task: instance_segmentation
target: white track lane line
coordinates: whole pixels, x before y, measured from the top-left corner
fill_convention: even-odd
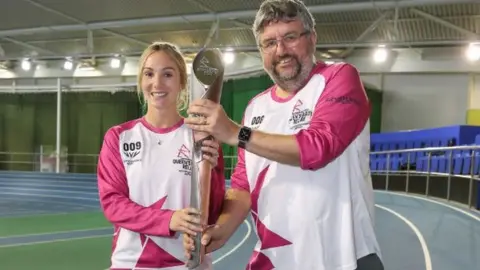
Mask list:
[[[67,230],[59,231],[48,232],[38,233],[21,234],[17,235],[0,236],[0,239],[14,238],[18,238],[35,236],[39,236],[53,234],[63,234],[70,233],[83,232],[95,230],[101,230],[112,229],[113,232],[113,228],[109,226],[107,227],[94,227],[86,229]]]
[[[400,196],[422,200],[432,203],[434,203],[461,213],[470,217],[480,222],[480,217],[460,208],[435,200],[420,196],[406,194],[404,193],[391,192],[389,191],[375,190],[376,193],[380,193],[389,194],[393,195]]]
[[[90,239],[97,238],[112,237],[112,234],[106,234],[104,235],[98,235],[92,236],[78,237],[61,239],[51,240],[42,241],[38,241],[26,243],[17,244],[3,245],[0,246],[0,249],[3,248],[11,247],[26,246],[41,244],[55,243],[60,242],[70,241],[79,240]]]
[[[213,264],[215,264],[221,261],[230,255],[241,247],[246,241],[250,236],[252,232],[252,228],[250,222],[247,221],[249,220],[244,220],[244,222],[247,226],[247,232],[241,241],[230,250],[226,253],[221,256],[214,261],[213,260]]]
[[[381,205],[376,204],[375,206],[394,215],[400,219],[408,225],[416,235],[420,243],[424,256],[426,270],[432,270],[432,265],[430,253],[428,249],[428,247],[425,240],[423,236],[417,227],[409,220],[408,219],[397,212],[391,209]]]

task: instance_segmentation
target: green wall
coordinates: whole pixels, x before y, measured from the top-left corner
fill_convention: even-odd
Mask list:
[[[232,119],[238,123],[242,121],[244,111],[249,101],[258,94],[264,91],[273,84],[269,76],[263,75],[265,76],[253,77],[244,79],[230,80],[224,83],[221,103],[225,111]],[[235,163],[236,157],[236,147],[232,147],[225,145],[223,146],[224,156],[229,157],[225,159],[225,172],[227,180],[230,177],[231,169]]]
[[[370,123],[370,132],[373,133],[380,133],[381,131],[381,124],[382,108],[383,96],[381,91],[373,89],[366,88],[367,95],[370,101],[372,106],[371,110]]]
[[[69,154],[98,154],[106,130],[112,126],[142,116],[142,109],[137,96],[135,92],[120,92],[113,94],[102,92],[97,93],[65,93],[62,97],[62,146],[67,147]],[[31,153],[38,152],[39,145],[49,145],[55,147],[56,139],[56,93],[46,94],[0,94],[0,152],[22,152]],[[225,81],[221,103],[229,116],[236,122],[240,122],[249,100],[273,84],[267,74],[256,77]],[[368,88],[367,93],[372,102],[371,133],[380,132],[382,93]],[[0,170],[34,170],[31,162],[39,158],[26,155],[22,156],[15,156],[16,161],[23,161],[27,164],[9,164],[4,162],[10,158],[0,154]],[[97,160],[93,157],[69,157],[69,164],[95,164]],[[94,172],[96,168],[91,165],[78,165],[70,168],[71,172]],[[223,145],[224,156],[236,156],[236,148]],[[230,169],[234,164],[234,160],[226,159],[226,176],[230,177]]]
[[[121,92],[113,94],[106,93],[65,93],[62,97],[62,127],[61,138],[62,146],[68,147],[68,153],[91,154],[98,154],[106,130],[116,124],[138,117],[140,108],[135,93]],[[56,141],[56,94],[0,94],[0,152],[17,152],[30,153],[39,152],[39,145],[47,145],[55,147]],[[39,160],[31,155],[17,155],[13,158],[16,161],[20,160],[31,164],[8,164],[4,163],[7,157],[0,155],[0,170],[32,170],[34,165],[30,163]],[[92,157],[73,157],[69,159],[69,163],[96,163],[96,159]],[[92,172],[96,169],[90,165],[80,165],[70,169],[76,172]]]

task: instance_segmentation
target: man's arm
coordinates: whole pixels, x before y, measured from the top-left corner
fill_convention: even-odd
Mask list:
[[[253,129],[249,142],[246,145],[246,150],[259,156],[282,163],[300,167],[304,169],[315,170],[323,167],[341,154],[363,129],[370,115],[370,105],[357,70],[349,64],[343,64],[339,69],[327,82],[322,95],[316,105],[309,128],[302,130],[294,135],[285,135],[271,134]]]
[[[212,252],[222,247],[228,240],[246,218],[250,210],[251,204],[251,200],[245,166],[244,155],[244,149],[238,149],[238,159],[237,164],[231,177],[231,188],[227,190],[223,204],[222,211],[216,223],[218,226],[218,230],[216,234],[218,238],[213,237],[211,244],[207,246],[207,252]]]
[[[118,131],[114,129],[110,129],[105,136],[99,157],[97,172],[98,185],[100,202],[102,209],[107,220],[120,227],[136,232],[149,235],[169,237],[174,236],[175,232],[171,231],[169,228],[171,218],[174,212],[170,210],[161,209],[165,199],[160,200],[149,207],[142,206],[130,200],[129,195],[126,174],[119,150],[119,136]]]

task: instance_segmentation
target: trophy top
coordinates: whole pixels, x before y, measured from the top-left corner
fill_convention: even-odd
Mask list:
[[[204,48],[196,55],[193,61],[192,68],[195,75],[198,80],[202,83],[206,85],[212,85],[217,77],[223,75],[224,67],[222,58],[222,54],[219,49]]]

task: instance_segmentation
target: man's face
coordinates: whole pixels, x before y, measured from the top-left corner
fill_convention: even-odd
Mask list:
[[[305,30],[300,19],[288,22],[273,22],[265,26],[263,33],[259,37],[264,68],[276,82],[280,84],[285,83],[289,84],[305,80],[305,72],[308,75],[314,51],[314,46],[316,42],[316,36],[314,32],[310,33]]]

